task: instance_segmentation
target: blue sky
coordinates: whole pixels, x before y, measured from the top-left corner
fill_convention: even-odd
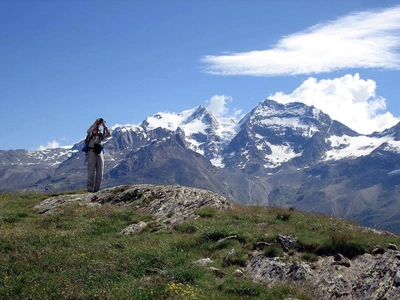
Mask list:
[[[216,114],[239,118],[267,98],[283,102],[300,101],[319,108],[360,133],[379,131],[397,124],[400,119],[400,7],[399,1],[339,0],[270,0],[149,0],[143,1],[65,0],[22,0],[16,1],[0,0],[0,150],[17,149],[33,150],[74,144],[84,138],[87,129],[98,116],[106,119],[109,126],[139,124],[147,117],[159,112],[179,112],[205,104]]]

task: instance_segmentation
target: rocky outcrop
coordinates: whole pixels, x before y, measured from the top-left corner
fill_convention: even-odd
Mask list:
[[[312,292],[316,299],[341,299],[346,300],[371,299],[400,299],[400,253],[396,250],[392,250],[393,245],[387,245],[386,251],[382,254],[372,255],[367,253],[356,257],[350,260],[340,254],[326,257],[320,257],[318,261],[314,263],[307,263],[303,261],[297,261],[294,259],[284,259],[276,257],[270,258],[257,251],[252,254],[247,266],[247,275],[254,281],[272,286],[281,284],[284,282],[303,286],[308,290]]]
[[[194,212],[198,209],[205,206],[210,206],[219,209],[228,209],[233,205],[223,197],[210,191],[194,188],[175,185],[160,185],[141,184],[137,185],[128,185],[105,189],[95,193],[88,193],[72,195],[61,195],[49,198],[34,207],[36,211],[42,214],[50,214],[56,212],[59,207],[69,204],[74,203],[87,206],[98,206],[108,203],[116,205],[132,205],[136,208],[154,216],[161,227],[169,227],[182,222],[198,218],[199,216]],[[138,233],[147,226],[147,222],[141,222],[137,224],[133,224],[122,230],[123,234],[131,234]]]
[[[93,194],[85,193],[87,194],[63,195],[55,196],[47,199],[43,201],[34,207],[34,210],[41,214],[50,214],[54,213],[61,207],[70,204],[75,203],[79,203],[79,205],[92,206],[100,205],[97,203],[92,203],[92,199],[96,196]]]

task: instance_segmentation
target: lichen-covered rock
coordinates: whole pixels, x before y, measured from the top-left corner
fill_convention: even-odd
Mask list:
[[[283,281],[295,281],[311,279],[313,278],[313,272],[308,264],[304,262],[291,262],[281,261],[281,259],[277,257],[272,257],[274,258],[264,256],[260,251],[255,251],[252,256],[247,266],[248,276],[252,278],[256,282],[260,282],[265,283],[269,285],[275,285],[279,284]]]
[[[224,198],[224,197],[210,191],[194,188],[175,185],[162,185],[141,184],[137,185],[128,185],[105,189],[95,193],[89,193],[70,195],[62,195],[46,199],[33,208],[41,214],[50,214],[56,212],[59,207],[73,203],[79,203],[80,205],[97,206],[108,203],[121,206],[131,205],[138,209],[155,216],[162,227],[169,227],[190,220],[200,217],[194,212],[198,209],[205,206],[211,206],[217,209],[229,209],[233,205]],[[125,234],[132,234],[139,233],[146,225],[145,224],[133,224],[120,231]]]
[[[147,223],[142,221],[136,224],[132,224],[122,230],[121,233],[124,234],[130,235],[139,234],[147,225]]]
[[[213,261],[209,258],[202,258],[204,259],[200,259],[192,263],[193,266],[205,266],[205,265],[213,263]]]
[[[34,207],[34,210],[41,214],[51,214],[57,211],[58,208],[69,204],[76,203],[89,206],[96,206],[101,205],[96,202],[92,202],[94,196],[96,195],[89,193],[83,194],[65,195],[61,195],[49,198],[43,201]]]
[[[266,284],[270,286],[276,285],[286,282],[308,286],[310,290],[314,291],[314,296],[318,299],[340,299],[344,300],[373,299],[400,299],[400,260],[399,251],[388,249],[382,254],[375,255],[365,254],[356,257],[350,260],[339,254],[333,256],[321,257],[318,262],[311,264],[304,262],[281,260],[279,257],[271,258],[264,256],[261,252],[255,251],[247,265],[247,274],[253,281]]]
[[[277,240],[282,246],[286,251],[292,249],[295,245],[297,242],[297,237],[291,235],[279,234]]]

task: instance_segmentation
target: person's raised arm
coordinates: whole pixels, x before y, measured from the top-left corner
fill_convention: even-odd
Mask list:
[[[107,127],[106,122],[104,119],[102,123],[104,131],[103,134],[103,139],[104,139],[110,136],[111,135],[110,132],[109,128]]]

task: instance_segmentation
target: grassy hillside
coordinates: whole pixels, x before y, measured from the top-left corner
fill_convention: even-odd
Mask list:
[[[61,208],[57,213],[50,215],[41,215],[33,211],[33,207],[51,195],[35,193],[21,194],[0,194],[0,299],[283,299],[287,298],[312,299],[311,293],[308,289],[285,285],[271,288],[255,283],[248,279],[234,275],[235,269],[244,270],[248,256],[257,248],[258,241],[272,244],[262,249],[267,256],[279,256],[312,262],[320,255],[328,255],[339,252],[349,257],[364,253],[371,246],[389,243],[400,245],[400,239],[356,230],[355,224],[323,216],[307,214],[281,208],[236,206],[230,211],[218,211],[210,207],[198,209],[199,219],[178,225],[169,230],[161,228],[155,222],[137,236],[120,235],[121,230],[130,224],[142,221],[151,221],[153,217],[128,207],[106,204],[99,207],[86,207],[73,204]],[[297,248],[286,252],[275,242],[280,233],[296,235],[298,239]],[[203,258],[209,258],[214,262],[206,266],[193,266],[193,262]],[[227,256],[233,248],[236,254]]]

